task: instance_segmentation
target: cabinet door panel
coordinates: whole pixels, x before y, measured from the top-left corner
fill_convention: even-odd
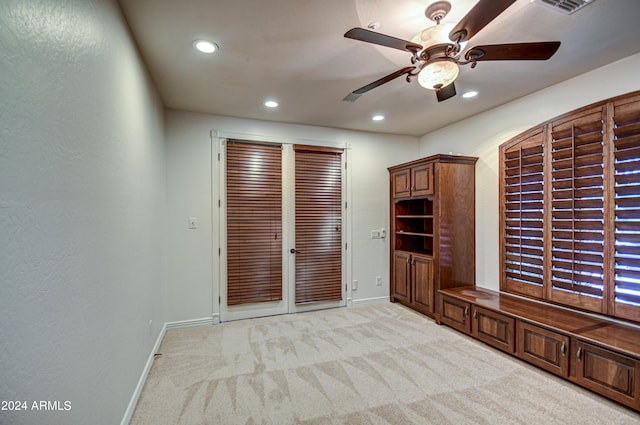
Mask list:
[[[410,172],[408,169],[394,172],[391,176],[392,180],[392,194],[393,198],[409,197],[411,196],[410,187]]]
[[[568,377],[569,367],[569,337],[528,323],[519,321],[517,324],[517,355],[524,360],[548,371],[564,377]]]
[[[576,360],[575,377],[578,383],[592,390],[636,409],[640,407],[640,385],[638,378],[640,367],[640,361],[578,340],[575,345]]]
[[[471,333],[471,322],[468,317],[470,310],[470,305],[469,303],[445,296],[440,297],[441,314],[440,321],[445,324],[466,333]]]
[[[429,195],[434,193],[433,180],[433,163],[423,165],[414,167],[411,170],[411,196],[420,196]]]
[[[515,331],[515,319],[480,307],[474,306],[473,318],[472,335],[478,339],[495,347],[510,353],[515,351],[514,337]]]
[[[413,255],[411,265],[412,276],[414,288],[414,298],[413,302],[419,305],[421,309],[425,309],[430,313],[434,313],[433,270],[433,261],[431,257],[429,257],[418,255]]]
[[[399,301],[410,302],[410,254],[403,252],[396,252],[394,253],[393,274],[393,292],[392,297]]]

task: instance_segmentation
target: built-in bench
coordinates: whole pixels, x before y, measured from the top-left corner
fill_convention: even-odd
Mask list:
[[[549,304],[480,288],[461,287],[439,290],[439,315],[435,316],[438,323],[447,325],[503,351],[636,410],[640,412],[640,327],[634,325]]]

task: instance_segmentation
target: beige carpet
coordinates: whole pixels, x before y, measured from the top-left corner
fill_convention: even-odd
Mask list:
[[[640,415],[491,348],[399,305],[379,304],[239,321],[217,325],[168,331],[152,368],[131,423],[135,425],[218,424],[314,424],[488,424],[640,424]]]

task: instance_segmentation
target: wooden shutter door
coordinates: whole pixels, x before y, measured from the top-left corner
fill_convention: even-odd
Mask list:
[[[295,157],[295,262],[296,266],[295,279],[296,284],[295,297],[295,304],[328,301],[340,301],[342,297],[342,175],[341,157],[342,150],[328,149],[294,145]]]
[[[614,302],[613,307],[615,316],[640,322],[640,95],[614,104],[613,124],[614,140],[613,144],[615,183],[615,236],[614,261],[615,265],[613,291]]]
[[[227,305],[282,300],[282,198],[281,161],[282,155],[280,146],[253,144],[249,142],[228,141],[227,149]]]
[[[544,134],[542,129],[537,129],[527,134],[509,146],[501,147],[501,229],[501,266],[502,273],[501,290],[542,298],[543,294],[543,266],[544,248],[543,244],[544,224],[544,199],[543,150]]]
[[[551,195],[551,283],[548,294],[550,300],[597,312],[604,312],[606,307],[604,300],[605,248],[604,207],[605,203],[604,182],[604,125],[605,109],[601,106],[583,112],[579,115],[572,114],[567,120],[552,123],[550,150],[552,188]]]

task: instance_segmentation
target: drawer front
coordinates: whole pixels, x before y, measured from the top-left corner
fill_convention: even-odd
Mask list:
[[[522,321],[518,321],[517,326],[517,355],[522,359],[536,366],[563,377],[569,376],[569,354],[570,340],[568,336],[554,332]]]
[[[473,311],[473,318],[472,335],[479,340],[507,352],[511,353],[515,353],[515,320],[511,317],[498,313],[480,307],[474,306]]]
[[[575,366],[576,381],[585,387],[636,409],[640,408],[640,382],[638,381],[640,368],[640,361],[609,350],[592,345],[578,340],[575,344]]]
[[[469,319],[470,307],[471,309],[470,303],[468,303],[445,295],[440,298],[440,310],[441,314],[440,321],[445,324],[465,333],[471,333],[471,320]]]

